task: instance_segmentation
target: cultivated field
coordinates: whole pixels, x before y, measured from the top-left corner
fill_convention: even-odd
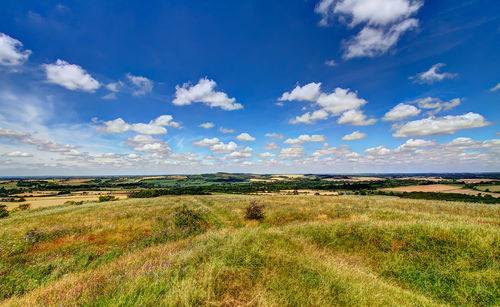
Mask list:
[[[362,306],[433,306],[447,305],[494,306],[500,303],[500,206],[473,203],[404,199],[382,196],[306,196],[208,195],[204,196],[173,196],[144,199],[130,199],[101,203],[92,202],[77,206],[65,205],[15,212],[0,221],[0,305],[5,306],[245,306],[332,306],[339,305]],[[261,221],[244,219],[245,209],[252,199],[265,206],[265,218]]]
[[[494,197],[500,197],[500,193],[492,193],[477,191],[470,189],[465,189],[460,185],[433,184],[428,185],[424,185],[404,186],[392,188],[382,189],[386,191],[403,192],[428,192],[451,193],[456,193],[470,195],[476,195],[480,193],[484,195],[488,194]]]
[[[125,199],[128,195],[123,192],[111,191],[89,191],[85,193],[80,192],[74,193],[74,195],[43,196],[44,194],[49,195],[58,192],[56,191],[38,191],[25,194],[19,194],[19,196],[23,196],[27,201],[21,203],[13,202],[1,202],[0,200],[0,205],[6,205],[9,210],[17,207],[21,204],[29,203],[31,208],[34,209],[44,207],[54,206],[61,205],[68,201],[81,201],[88,202],[97,201],[100,195],[111,195],[117,198],[121,199]]]

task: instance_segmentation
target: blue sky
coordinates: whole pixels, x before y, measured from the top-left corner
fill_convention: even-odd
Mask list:
[[[500,171],[499,103],[500,97],[500,2],[492,1],[366,0],[277,1],[7,1],[0,3],[0,176],[42,175],[159,174],[227,171],[236,172],[279,173],[452,172]]]

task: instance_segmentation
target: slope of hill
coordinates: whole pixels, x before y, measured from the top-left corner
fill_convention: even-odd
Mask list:
[[[266,306],[301,305],[413,305],[417,306],[452,305],[500,305],[500,207],[493,205],[405,199],[381,196],[280,196],[208,195],[204,196],[168,196],[151,199],[131,199],[100,203],[91,202],[80,205],[64,205],[14,213],[0,221],[0,305],[10,306],[49,305],[90,305],[94,306],[127,305],[151,306],[166,305],[258,305]],[[265,206],[264,221],[245,220],[244,210],[252,199]]]

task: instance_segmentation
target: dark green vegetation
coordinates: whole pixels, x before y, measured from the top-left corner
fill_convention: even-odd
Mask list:
[[[454,201],[469,202],[474,202],[490,204],[500,204],[500,198],[496,198],[489,195],[480,196],[463,194],[453,193],[426,192],[393,192],[377,191],[373,194],[395,196],[403,198],[417,199],[438,200]]]
[[[67,205],[15,212],[0,221],[0,305],[13,306],[196,306],[258,305],[263,306],[332,306],[339,305],[360,306],[431,306],[448,305],[493,306],[500,305],[500,207],[487,204],[406,199],[378,195],[364,196],[346,195],[335,197],[312,196],[184,195],[142,199],[129,199],[103,203],[87,202],[79,206]],[[265,218],[258,220],[247,220],[247,208],[254,205],[265,205]]]

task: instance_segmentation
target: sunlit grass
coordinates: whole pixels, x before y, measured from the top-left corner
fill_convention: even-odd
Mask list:
[[[174,196],[149,199],[132,199],[101,203],[87,203],[77,206],[66,205],[13,213],[7,218],[0,220],[0,301],[5,305],[23,306],[34,305],[91,305],[98,306],[121,305],[259,305],[263,306],[342,305],[417,306],[450,305],[500,305],[500,208],[490,205],[404,199],[372,196],[269,196],[213,195],[209,196]],[[245,209],[252,199],[265,206],[265,218],[261,222],[245,220]],[[179,207],[186,205],[188,218],[179,223]]]

